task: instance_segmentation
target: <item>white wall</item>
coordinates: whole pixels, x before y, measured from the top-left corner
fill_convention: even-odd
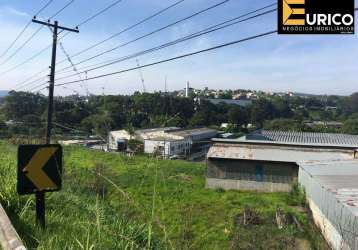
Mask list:
[[[165,146],[165,152],[162,151],[162,154],[166,156],[181,155],[186,153],[189,152],[191,146],[189,141],[185,140],[171,141],[145,140],[144,145],[144,152],[149,154],[153,154],[159,147],[164,148]]]

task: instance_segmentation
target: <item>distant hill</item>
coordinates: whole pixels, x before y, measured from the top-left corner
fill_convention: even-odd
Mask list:
[[[3,97],[7,96],[8,95],[8,91],[2,90],[0,90],[0,98]]]

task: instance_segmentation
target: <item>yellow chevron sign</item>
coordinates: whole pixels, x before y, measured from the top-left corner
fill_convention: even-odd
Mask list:
[[[18,158],[18,194],[29,194],[39,192],[58,191],[61,187],[62,159],[62,148],[58,145],[25,145],[19,147]]]
[[[26,175],[33,183],[37,188],[38,190],[53,189],[57,188],[56,184],[54,183],[42,169],[44,166],[49,160],[57,150],[57,148],[42,148],[38,150],[29,163],[24,169],[23,171]]]

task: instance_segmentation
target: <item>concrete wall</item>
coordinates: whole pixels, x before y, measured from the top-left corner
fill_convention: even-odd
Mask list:
[[[216,188],[222,188],[226,190],[245,190],[249,191],[270,192],[290,192],[293,185],[289,184],[282,183],[262,182],[251,181],[239,180],[222,179],[210,178],[206,178],[206,187],[209,188],[215,189]]]
[[[19,236],[13,226],[1,204],[0,205],[0,249],[7,250],[26,250],[26,249],[21,240]]]
[[[281,191],[285,192],[290,191],[293,183],[297,180],[298,172],[298,166],[293,163],[267,162],[261,161],[241,160],[215,159],[212,158],[208,159],[207,178],[207,188],[241,189],[242,190],[251,190],[269,192],[274,192]]]

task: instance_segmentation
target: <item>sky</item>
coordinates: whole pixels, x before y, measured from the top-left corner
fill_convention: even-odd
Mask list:
[[[66,85],[66,88],[56,87],[55,95],[86,94],[86,89],[93,94],[128,94],[142,90],[141,75],[142,73],[147,91],[164,91],[166,85],[168,90],[184,89],[187,81],[193,88],[230,89],[250,89],[277,92],[284,92],[288,91],[318,94],[348,95],[358,91],[357,69],[358,43],[357,35],[274,35],[263,37],[194,56],[146,68],[94,80]],[[70,56],[140,21],[177,1],[178,0],[123,0],[119,4],[87,23],[79,27],[80,34],[72,33],[61,40],[64,49]],[[223,5],[166,29],[99,57],[76,66],[79,70],[84,67],[125,56],[166,43],[275,2],[271,0],[230,0]],[[49,29],[45,27],[18,53],[6,63],[2,63],[26,41],[40,26],[33,22],[16,44],[4,57],[0,57],[0,89],[13,90],[20,83],[49,66],[51,61],[51,49],[13,71],[5,72],[52,44],[52,36]],[[152,53],[137,57],[139,64],[143,65],[255,35],[276,29],[278,13],[274,12],[192,40]],[[75,64],[94,55],[137,38],[222,1],[223,0],[185,0],[177,6],[86,53],[71,59]],[[49,0],[0,0],[0,56],[4,52],[32,17]],[[51,21],[57,20],[61,26],[74,27],[116,0],[75,0],[72,4]],[[136,57],[105,68],[86,73],[88,78],[103,74],[135,67],[137,64]],[[38,19],[46,20],[71,0],[54,0],[47,8],[39,14]],[[55,82],[60,83],[87,78],[85,73]],[[59,46],[57,52],[57,62],[67,58]],[[68,60],[56,66],[57,70],[71,66]],[[21,90],[29,90],[46,79],[37,82]],[[73,72],[57,74],[57,78],[74,74]],[[45,72],[37,77],[45,76],[50,72]],[[46,89],[41,91],[46,95]]]

